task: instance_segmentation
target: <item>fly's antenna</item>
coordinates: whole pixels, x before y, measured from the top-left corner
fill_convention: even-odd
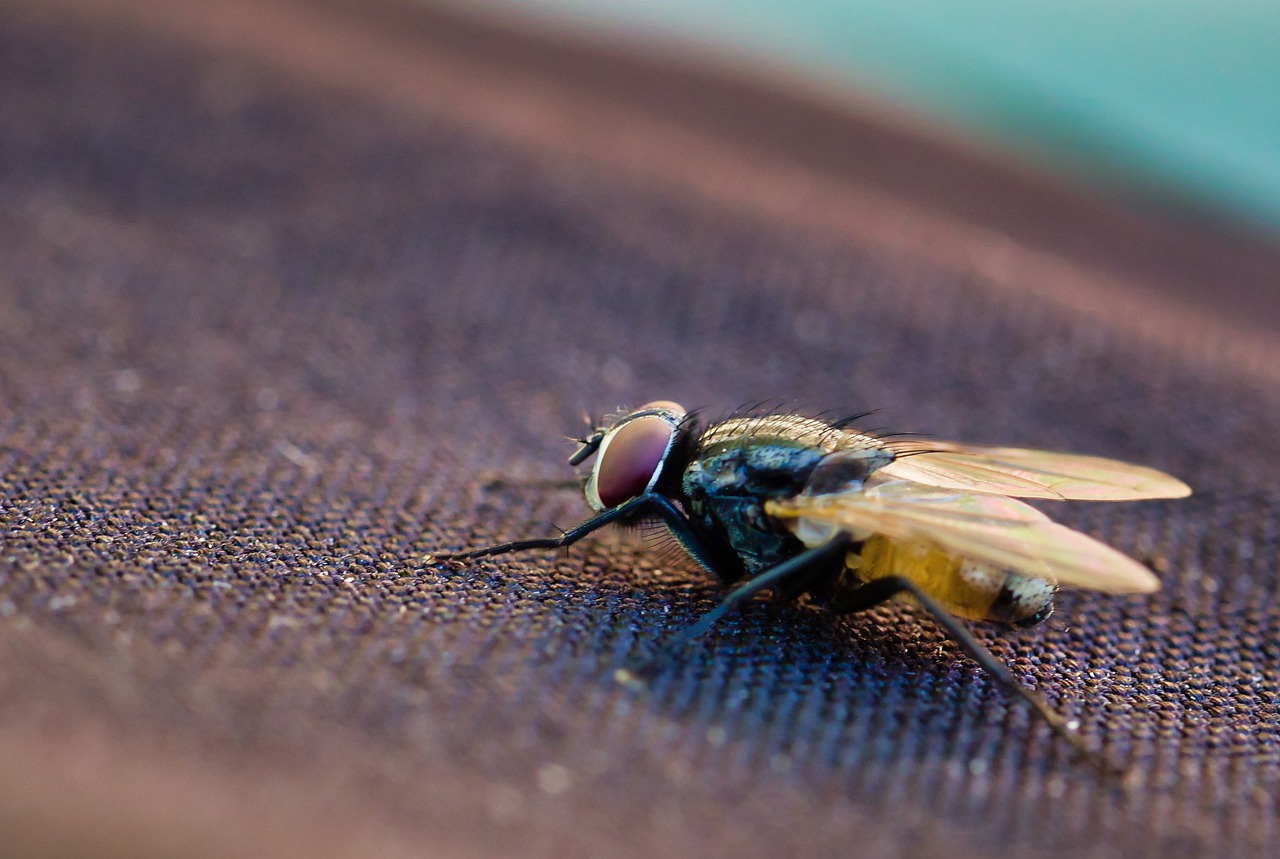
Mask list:
[[[569,465],[576,467],[597,451],[604,438],[605,430],[600,424],[608,421],[597,423],[584,408],[581,415],[586,431],[582,437],[567,436],[565,440],[579,445],[578,449],[568,460]]]
[[[578,466],[597,451],[603,441],[605,434],[603,430],[598,430],[588,437],[579,439],[570,438],[566,440],[578,443],[581,447],[569,458],[568,463],[572,466]]]

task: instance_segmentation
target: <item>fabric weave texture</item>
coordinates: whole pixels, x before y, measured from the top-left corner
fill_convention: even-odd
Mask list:
[[[1280,622],[1275,607],[1280,468],[1280,391],[1270,342],[1233,337],[1232,321],[1166,307],[1169,326],[1145,328],[1116,294],[1087,305],[997,283],[986,269],[859,240],[856,235],[733,205],[594,161],[587,117],[579,150],[561,149],[449,113],[410,109],[359,81],[345,88],[306,77],[249,48],[238,52],[66,5],[16,4],[0,12],[0,567],[0,744],[10,762],[0,794],[0,853],[16,856],[424,855],[969,857],[1274,856],[1280,767]],[[664,398],[716,416],[762,397],[799,410],[878,411],[860,425],[962,440],[1079,451],[1150,464],[1188,480],[1196,494],[1182,502],[1049,506],[1053,515],[1153,565],[1165,586],[1152,598],[1063,593],[1055,616],[1032,631],[974,625],[979,638],[1132,772],[1124,785],[1099,778],[910,608],[892,605],[852,619],[758,600],[699,642],[645,694],[618,688],[612,674],[714,606],[720,588],[646,534],[606,534],[571,549],[439,566],[431,552],[555,532],[587,517],[580,495],[544,484],[572,477],[565,438],[614,408]]]

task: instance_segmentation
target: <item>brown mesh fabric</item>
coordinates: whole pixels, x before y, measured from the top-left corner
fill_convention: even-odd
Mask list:
[[[431,13],[381,6],[120,2],[111,13],[63,0],[0,12],[0,780],[0,852],[7,856],[626,856],[1055,857],[1274,855],[1280,746],[1276,573],[1280,408],[1273,338],[1212,307],[1277,256],[1259,241],[1200,236],[1012,177],[982,198],[986,166],[921,141],[893,156],[950,180],[925,187],[830,173],[751,142],[749,128],[655,110],[649,102],[680,98],[637,72],[591,94],[571,82],[611,73],[610,59],[449,27]],[[487,484],[562,479],[583,415],[662,398],[718,413],[771,396],[812,409],[881,410],[863,426],[1109,455],[1169,469],[1196,488],[1187,502],[1062,506],[1053,513],[1154,565],[1166,588],[1150,599],[1066,593],[1048,624],[1018,633],[976,626],[979,637],[1133,772],[1125,787],[1100,779],[907,607],[844,620],[762,599],[719,627],[644,695],[615,687],[611,673],[714,605],[718,587],[642,539],[605,535],[574,548],[441,568],[423,562],[431,550],[554,533],[586,515],[574,492]],[[854,121],[843,133],[874,143],[880,131]]]

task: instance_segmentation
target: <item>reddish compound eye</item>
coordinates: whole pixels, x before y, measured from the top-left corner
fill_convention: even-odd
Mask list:
[[[655,415],[645,415],[625,422],[607,437],[598,455],[593,478],[594,488],[602,509],[616,506],[644,492],[651,484],[662,465],[676,430],[676,425],[666,417]]]

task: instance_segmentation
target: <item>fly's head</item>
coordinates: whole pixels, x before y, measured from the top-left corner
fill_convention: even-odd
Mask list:
[[[683,407],[670,401],[656,401],[621,416],[581,440],[581,446],[568,462],[577,466],[593,455],[596,459],[583,491],[592,510],[602,511],[619,505],[635,497],[661,489],[665,475],[675,473],[675,486],[684,463],[678,461],[685,441],[693,435],[692,419]]]

